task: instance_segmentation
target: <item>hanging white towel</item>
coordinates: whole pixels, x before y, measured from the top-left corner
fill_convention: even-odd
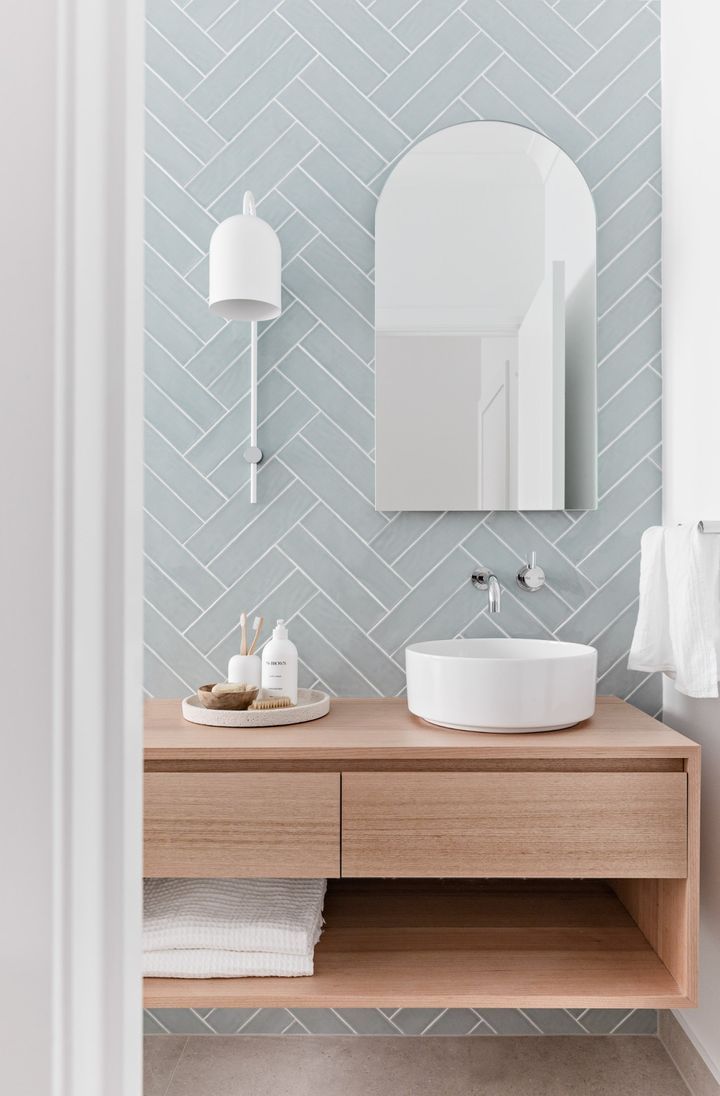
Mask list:
[[[313,973],[313,950],[323,929],[322,907],[327,884],[325,879],[172,879],[145,879],[143,945],[146,974],[180,977],[260,976],[267,975],[292,976]]]
[[[701,533],[696,524],[668,528],[654,527],[646,530],[641,541],[640,601],[637,623],[628,660],[628,668],[645,672],[664,672],[674,679],[677,690],[691,697],[717,697],[720,660],[720,536]]]

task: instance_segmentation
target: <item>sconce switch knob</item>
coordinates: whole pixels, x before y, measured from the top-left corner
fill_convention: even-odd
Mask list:
[[[248,446],[243,453],[244,460],[249,464],[259,464],[263,457],[262,450],[256,446]]]

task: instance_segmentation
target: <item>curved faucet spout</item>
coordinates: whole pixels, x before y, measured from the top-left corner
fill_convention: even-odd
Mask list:
[[[501,604],[501,588],[495,574],[490,574],[488,581],[488,608],[490,613],[499,613]]]
[[[483,567],[479,567],[472,573],[471,580],[474,587],[488,592],[488,609],[490,613],[497,613],[500,611],[501,599],[501,589],[497,576],[487,568]]]

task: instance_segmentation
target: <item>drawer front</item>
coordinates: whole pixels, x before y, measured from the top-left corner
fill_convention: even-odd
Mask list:
[[[340,775],[335,773],[309,774],[279,773],[145,773],[144,866],[145,876],[212,877],[340,877]]]
[[[400,877],[684,877],[687,873],[687,792],[685,772],[564,773],[437,773],[343,773],[343,832],[342,873],[349,877],[395,876]]]

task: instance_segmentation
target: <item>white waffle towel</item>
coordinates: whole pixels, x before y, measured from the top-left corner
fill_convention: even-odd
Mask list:
[[[146,975],[189,977],[251,976],[312,974],[314,948],[322,931],[322,913],[326,879],[173,879],[145,879],[143,945]]]
[[[145,977],[197,978],[250,977],[287,977],[310,976],[314,970],[314,958],[312,949],[304,955],[295,955],[265,952],[237,952],[209,949],[175,949],[163,951],[145,951],[143,959]]]

